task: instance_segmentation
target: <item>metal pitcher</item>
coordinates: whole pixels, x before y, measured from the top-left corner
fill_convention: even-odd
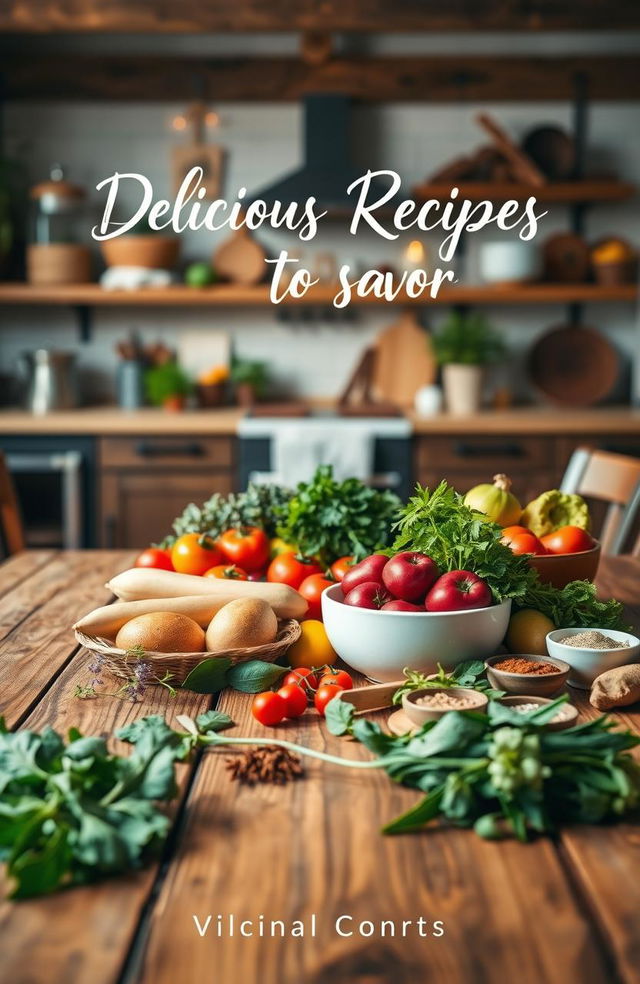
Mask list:
[[[76,375],[76,353],[44,349],[23,353],[21,359],[26,374],[25,405],[33,414],[42,415],[54,410],[70,409],[76,407],[78,402],[77,380]]]

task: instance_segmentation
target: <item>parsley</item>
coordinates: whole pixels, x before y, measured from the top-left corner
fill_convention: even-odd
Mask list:
[[[561,591],[548,584],[536,583],[531,586],[519,607],[532,608],[543,613],[553,621],[557,628],[593,628],[619,630],[627,630],[624,614],[623,605],[615,599],[601,600],[597,598],[596,587],[590,581],[571,581]]]

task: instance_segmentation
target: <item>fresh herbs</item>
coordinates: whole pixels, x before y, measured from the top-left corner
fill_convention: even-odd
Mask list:
[[[491,589],[494,601],[499,603],[508,598],[523,599],[537,578],[525,556],[515,556],[510,548],[501,542],[502,530],[498,525],[470,509],[464,504],[463,497],[443,480],[433,491],[417,485],[416,492],[405,507],[401,518],[395,525],[397,535],[393,543],[393,553],[411,549],[426,554],[436,563],[442,573],[454,570],[469,570],[485,580]]]
[[[172,525],[176,537],[195,532],[208,535],[215,539],[227,529],[254,526],[261,528],[271,537],[275,535],[277,525],[282,519],[293,493],[286,489],[276,485],[259,485],[250,482],[245,492],[224,496],[216,493],[200,506],[190,503]]]
[[[504,692],[492,688],[485,676],[485,666],[479,659],[458,664],[451,672],[445,671],[442,666],[438,663],[438,674],[426,676],[418,671],[405,668],[403,672],[406,679],[404,684],[396,691],[393,697],[393,704],[400,704],[404,695],[417,690],[439,688],[463,687],[480,691],[490,698],[498,698],[504,696]]]
[[[173,730],[158,716],[146,717],[120,730],[116,735],[134,746],[129,758],[110,754],[102,737],[85,737],[75,729],[70,730],[66,743],[54,730],[7,732],[0,719],[0,859],[6,862],[8,875],[14,883],[12,898],[22,898],[47,894],[67,884],[82,884],[138,867],[156,853],[169,828],[169,821],[155,801],[168,801],[177,794],[174,761],[185,758],[197,744],[208,742],[210,734],[232,724],[228,716],[210,711],[198,717],[184,734]]]
[[[246,693],[255,694],[270,688],[285,674],[290,671],[290,667],[273,664],[260,660],[250,660],[232,665],[231,659],[227,657],[209,657],[197,665],[188,675],[182,685],[183,689],[204,694],[215,694],[227,687]]]
[[[301,553],[306,556],[318,556],[326,566],[337,558],[346,555],[353,555],[359,559],[389,545],[391,524],[396,517],[400,506],[400,500],[390,491],[377,491],[366,486],[360,480],[352,478],[339,482],[333,476],[331,465],[319,467],[310,482],[299,484],[277,533],[288,542],[297,544]]]
[[[334,708],[327,724],[337,722],[336,733],[349,733],[373,752],[392,779],[427,793],[419,804],[386,826],[383,832],[395,834],[416,831],[440,816],[458,826],[473,827],[482,837],[496,837],[509,833],[526,842],[530,834],[552,832],[562,822],[598,823],[626,813],[640,804],[640,765],[628,754],[640,741],[632,732],[613,730],[613,724],[605,716],[560,732],[545,731],[545,725],[551,721],[567,698],[563,697],[525,714],[491,700],[487,714],[451,711],[434,722],[427,722],[416,734],[397,737],[385,734],[377,724],[354,717],[354,708],[342,715]]]
[[[541,612],[550,618],[558,628],[583,627],[588,628],[595,627],[605,630],[626,630],[623,605],[615,599],[603,600],[598,599],[595,586],[590,582],[582,580],[570,582],[561,591],[550,585],[537,582],[529,587],[525,596],[518,604],[521,607],[531,608]]]

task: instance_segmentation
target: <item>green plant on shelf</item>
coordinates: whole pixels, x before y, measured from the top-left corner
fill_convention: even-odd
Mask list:
[[[485,316],[477,312],[453,311],[433,338],[433,345],[438,362],[442,365],[452,364],[482,366],[500,361],[505,356],[506,348],[501,338],[489,323]]]
[[[230,377],[235,386],[246,386],[251,388],[257,397],[262,396],[266,389],[268,377],[267,366],[265,362],[240,359],[234,358],[231,365],[230,373]]]
[[[174,398],[184,398],[190,395],[194,388],[193,383],[187,374],[175,361],[171,360],[163,364],[151,367],[146,371],[144,380],[146,397],[151,404],[159,406]]]

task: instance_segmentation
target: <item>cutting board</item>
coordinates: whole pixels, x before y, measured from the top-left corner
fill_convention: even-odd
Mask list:
[[[376,397],[404,409],[413,408],[415,394],[422,386],[435,384],[437,373],[437,362],[434,354],[430,336],[419,324],[414,313],[408,310],[400,318],[381,333],[374,344],[376,356],[372,380],[372,388]]]
[[[236,231],[214,251],[212,259],[213,268],[219,276],[234,283],[245,285],[254,285],[259,283],[264,279],[267,268],[264,249],[252,238],[247,228],[243,227]]]

